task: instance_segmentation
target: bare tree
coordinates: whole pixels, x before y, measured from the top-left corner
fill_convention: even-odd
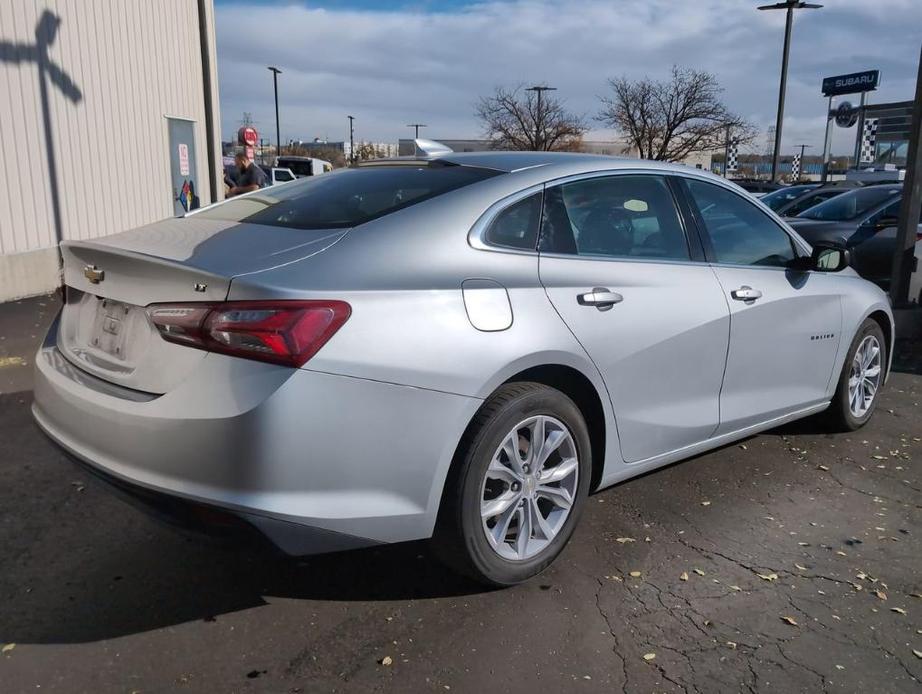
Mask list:
[[[707,152],[723,147],[729,126],[732,139],[739,144],[749,144],[757,134],[755,126],[729,111],[720,100],[722,89],[713,75],[708,72],[673,66],[670,80],[661,81],[644,78],[635,82],[623,77],[608,80],[612,96],[601,97],[602,107],[597,120],[621,132],[638,149],[641,158],[668,161],[679,161],[694,153]]]
[[[581,137],[588,129],[582,118],[566,110],[562,100],[539,91],[528,91],[521,84],[513,88],[497,87],[493,95],[481,98],[475,106],[475,115],[482,123],[485,135],[491,140],[494,149],[542,151],[571,150],[581,141]]]

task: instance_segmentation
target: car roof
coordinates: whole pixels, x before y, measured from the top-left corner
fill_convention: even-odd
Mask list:
[[[693,168],[682,164],[626,157],[566,152],[508,151],[489,152],[441,153],[433,157],[415,156],[380,159],[364,162],[359,166],[410,165],[414,163],[447,164],[484,168],[509,173],[541,168],[545,177],[552,178],[560,174],[565,175],[603,170],[634,170],[643,169],[662,172],[691,173],[726,180],[703,169]]]

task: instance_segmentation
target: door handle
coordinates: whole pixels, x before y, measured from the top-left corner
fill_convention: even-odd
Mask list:
[[[731,294],[732,298],[741,301],[754,301],[762,297],[762,291],[744,285],[737,289],[732,291]]]
[[[606,288],[596,287],[592,291],[578,295],[577,300],[580,305],[591,306],[595,306],[599,311],[609,310],[615,304],[623,301],[623,296]]]

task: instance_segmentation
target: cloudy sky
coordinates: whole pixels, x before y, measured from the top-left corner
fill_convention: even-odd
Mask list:
[[[348,138],[347,114],[355,115],[356,139],[393,142],[412,133],[406,123],[426,122],[425,135],[434,139],[476,137],[482,133],[472,114],[474,101],[498,85],[545,83],[555,87],[571,109],[592,119],[610,76],[664,77],[673,64],[712,71],[725,89],[725,103],[763,129],[774,124],[785,12],[758,12],[753,0],[391,0],[263,1],[215,0],[223,137],[235,132],[244,111],[251,112],[262,135],[275,139],[272,82],[266,65],[278,65],[282,139]],[[881,69],[881,88],[870,96],[873,102],[911,99],[922,36],[922,0],[820,0],[826,7],[796,13],[782,146],[789,153],[802,141],[821,151],[826,103],[820,92],[821,77],[874,68]],[[854,131],[837,130],[833,150],[851,152]],[[596,123],[586,139],[609,139],[613,134]]]

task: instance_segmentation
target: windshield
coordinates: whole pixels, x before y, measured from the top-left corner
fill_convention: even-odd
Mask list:
[[[853,221],[883,202],[900,194],[900,188],[890,187],[870,187],[849,191],[819,204],[805,211],[798,216],[802,218],[829,221]]]
[[[203,210],[197,215],[208,218],[301,229],[324,229],[353,227],[422,201],[494,176],[501,172],[488,169],[432,162],[428,164],[383,166],[348,169],[313,177],[300,179],[285,186],[268,189]]]
[[[774,211],[776,211],[785,204],[795,199],[807,191],[817,186],[814,185],[798,185],[783,188],[769,193],[761,197],[760,201]]]

